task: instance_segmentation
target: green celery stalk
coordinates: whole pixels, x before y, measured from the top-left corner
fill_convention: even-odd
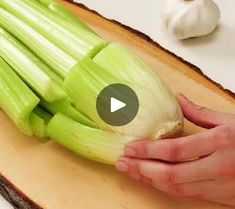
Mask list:
[[[55,73],[52,77],[53,72],[45,65],[30,51],[21,43],[14,37],[4,29],[0,28],[0,56],[4,58],[26,83],[32,87],[36,93],[37,93],[43,98],[48,101],[51,102],[62,99],[67,97],[67,96],[63,89],[55,82],[54,82],[52,78],[57,76]]]
[[[31,132],[38,136],[48,136],[81,156],[100,162],[114,165],[117,160],[123,153],[124,148],[130,141],[145,139],[159,139],[173,136],[183,130],[183,116],[179,104],[171,91],[167,86],[152,69],[137,56],[118,43],[107,44],[103,39],[81,27],[77,27],[60,16],[47,9],[37,1],[29,0],[0,0],[0,10],[10,12],[22,21],[30,28],[37,32],[61,49],[76,61],[72,65],[57,71],[62,78],[54,79],[45,72],[50,68],[44,69],[40,60],[32,59],[33,54],[28,55],[29,51],[22,47],[19,41],[9,44],[9,35],[2,34],[0,38],[0,53],[13,68],[20,70],[21,74],[27,72],[26,76],[35,86],[42,88],[47,93],[46,88],[52,80],[68,97],[55,101],[50,101],[42,99],[40,105],[54,116],[52,118],[45,116],[43,111],[32,106],[27,116],[28,127]],[[104,122],[99,116],[96,110],[97,97],[103,89],[109,85],[118,83],[126,85],[133,89],[138,98],[139,106],[137,114],[131,122],[122,126],[112,126]],[[18,99],[21,103],[21,98],[16,97],[15,90],[8,93],[7,89],[3,89],[7,84],[14,90],[13,77],[9,76],[11,80],[10,85],[0,75],[0,85],[5,95],[0,98],[0,104],[11,117],[17,122],[22,121],[13,113],[14,107],[18,107]],[[23,29],[12,20],[7,24],[6,12],[0,12],[0,24],[11,32],[21,40],[36,51],[36,46],[43,48],[42,44],[34,39],[33,47],[25,39],[26,33],[16,31]],[[13,108],[9,110],[7,106],[12,97],[13,103]],[[48,81],[44,77],[36,76],[38,72],[48,77]],[[49,54],[54,63],[56,59],[52,56],[53,50]],[[6,94],[10,99],[4,100]],[[46,0],[42,0],[46,4],[50,2]],[[127,117],[124,113],[119,117]],[[41,52],[34,52],[39,56]],[[60,87],[63,81],[63,89]],[[23,92],[21,87],[19,94]],[[15,26],[19,27],[14,31]]]
[[[22,133],[29,135],[33,135],[29,119],[30,115],[33,110],[37,105],[39,103],[39,99],[27,86],[15,73],[11,67],[0,57],[0,92],[1,90],[0,99],[0,106],[4,111],[8,115]]]
[[[48,7],[50,3],[54,1],[55,0],[38,0],[40,3],[47,7]]]
[[[63,100],[62,100],[51,103],[44,101],[46,100],[41,100],[39,104],[49,112],[54,115],[59,112],[82,124],[91,127],[96,127],[94,122],[92,121],[73,107],[70,100],[69,99]]]
[[[48,125],[47,130],[48,135],[56,141],[74,152],[82,156],[92,160],[108,164],[114,165],[117,160],[123,153],[124,148],[128,142],[133,141],[133,137],[126,136],[111,132],[104,131],[97,129],[91,128],[83,125],[60,113],[57,113],[51,120]]]
[[[97,98],[100,92],[107,86],[114,83],[119,83],[119,80],[117,79],[109,73],[105,71],[98,65],[89,58],[86,58],[81,61],[73,68],[64,81],[64,89],[68,95],[72,100],[75,108],[82,112],[90,118],[97,124],[99,124],[99,128],[106,126],[108,130],[113,127],[109,126],[104,122],[102,120],[97,113],[96,108],[96,104]]]
[[[93,59],[87,58],[81,61],[73,68],[64,81],[64,89],[68,95],[73,101],[73,103],[77,109],[85,114],[94,121],[97,126],[98,127],[103,130],[115,132],[120,134],[132,136],[138,139],[148,138],[149,139],[158,139],[172,132],[177,131],[182,127],[182,113],[176,100],[172,92],[160,78],[157,74],[152,71],[151,68],[138,57],[130,51],[121,45],[116,43],[110,44],[97,54]],[[137,95],[139,103],[139,108],[136,117],[129,124],[122,126],[112,126],[104,122],[97,113],[96,108],[97,97],[104,88],[112,84],[117,84],[117,83],[129,86]],[[123,114],[118,117],[126,118],[126,114]]]
[[[16,16],[23,20],[33,28],[39,32],[49,40],[62,49],[71,56],[78,60],[80,60],[85,57],[88,56],[92,57],[104,47],[108,43],[98,36],[80,27],[79,28],[69,24],[68,22],[61,17],[56,15],[38,2],[30,0],[0,0],[0,6],[6,9]]]
[[[41,108],[42,107],[37,106],[33,111],[30,116],[30,122],[31,128],[35,136],[39,137],[44,139],[48,137],[46,130],[47,130],[47,125],[51,119],[52,117],[52,116]]]
[[[66,53],[35,30],[18,18],[13,15],[9,12],[2,8],[0,8],[0,26],[4,28],[16,37],[22,42],[29,48],[42,60],[52,69],[58,74],[62,77],[65,77],[72,67],[76,65],[77,61]]]
[[[38,106],[33,110],[34,114],[35,114],[40,117],[44,121],[46,125],[48,124],[52,117],[52,115],[45,110],[40,106]]]
[[[39,0],[39,2],[40,2],[47,7],[56,14],[60,16],[70,24],[74,26],[75,28],[78,27],[78,28],[81,27],[93,33],[96,33],[91,29],[84,23],[75,15],[68,9],[59,2],[60,1],[54,0]]]

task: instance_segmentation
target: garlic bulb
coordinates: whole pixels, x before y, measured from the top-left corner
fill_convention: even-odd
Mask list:
[[[219,21],[220,17],[220,10],[216,3],[212,0],[166,0],[165,6],[163,12],[163,21],[166,27],[176,38],[181,39],[185,39],[189,38],[202,36],[207,35],[213,31],[216,27]]]

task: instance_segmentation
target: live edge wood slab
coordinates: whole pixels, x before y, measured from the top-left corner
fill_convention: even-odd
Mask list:
[[[214,204],[184,199],[174,198],[135,182],[117,171],[112,167],[96,163],[82,158],[67,150],[53,141],[43,142],[36,138],[25,136],[19,132],[4,113],[0,111],[0,191],[16,208],[31,209],[45,208],[46,209],[158,209],[171,209],[175,208],[186,209],[224,209],[229,207]],[[139,33],[121,25],[114,21],[108,20],[80,5],[76,5],[66,2],[62,3],[69,8],[99,34],[108,40],[121,43],[134,51],[148,63],[169,85],[176,92],[182,92],[192,100],[197,103],[219,111],[235,113],[235,102],[234,95],[224,90],[218,85],[212,82],[202,75],[199,70],[192,65],[180,59]],[[192,134],[202,130],[186,121],[184,131],[184,135]]]

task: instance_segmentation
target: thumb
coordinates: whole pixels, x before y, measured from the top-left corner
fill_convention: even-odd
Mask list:
[[[223,113],[211,110],[205,107],[200,106],[193,103],[189,100],[182,94],[178,93],[176,96],[181,107],[184,115],[186,119],[187,119],[196,125],[200,126],[204,128],[213,128],[217,126],[226,124],[235,123],[235,114],[231,114]]]

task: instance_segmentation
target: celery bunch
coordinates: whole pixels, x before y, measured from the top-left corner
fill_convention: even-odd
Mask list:
[[[89,159],[113,165],[123,151],[126,144],[134,140],[147,139],[158,139],[173,135],[181,131],[183,125],[182,114],[176,99],[169,88],[151,68],[133,53],[118,43],[109,43],[100,37],[56,0],[0,0],[0,86],[2,94],[0,96],[0,106],[22,132],[28,135],[33,135],[43,138],[49,137],[76,153]],[[135,119],[125,126],[112,126],[104,122],[99,116],[96,110],[96,101],[99,94],[105,87],[117,83],[124,84],[132,88],[138,96],[140,108]]]

